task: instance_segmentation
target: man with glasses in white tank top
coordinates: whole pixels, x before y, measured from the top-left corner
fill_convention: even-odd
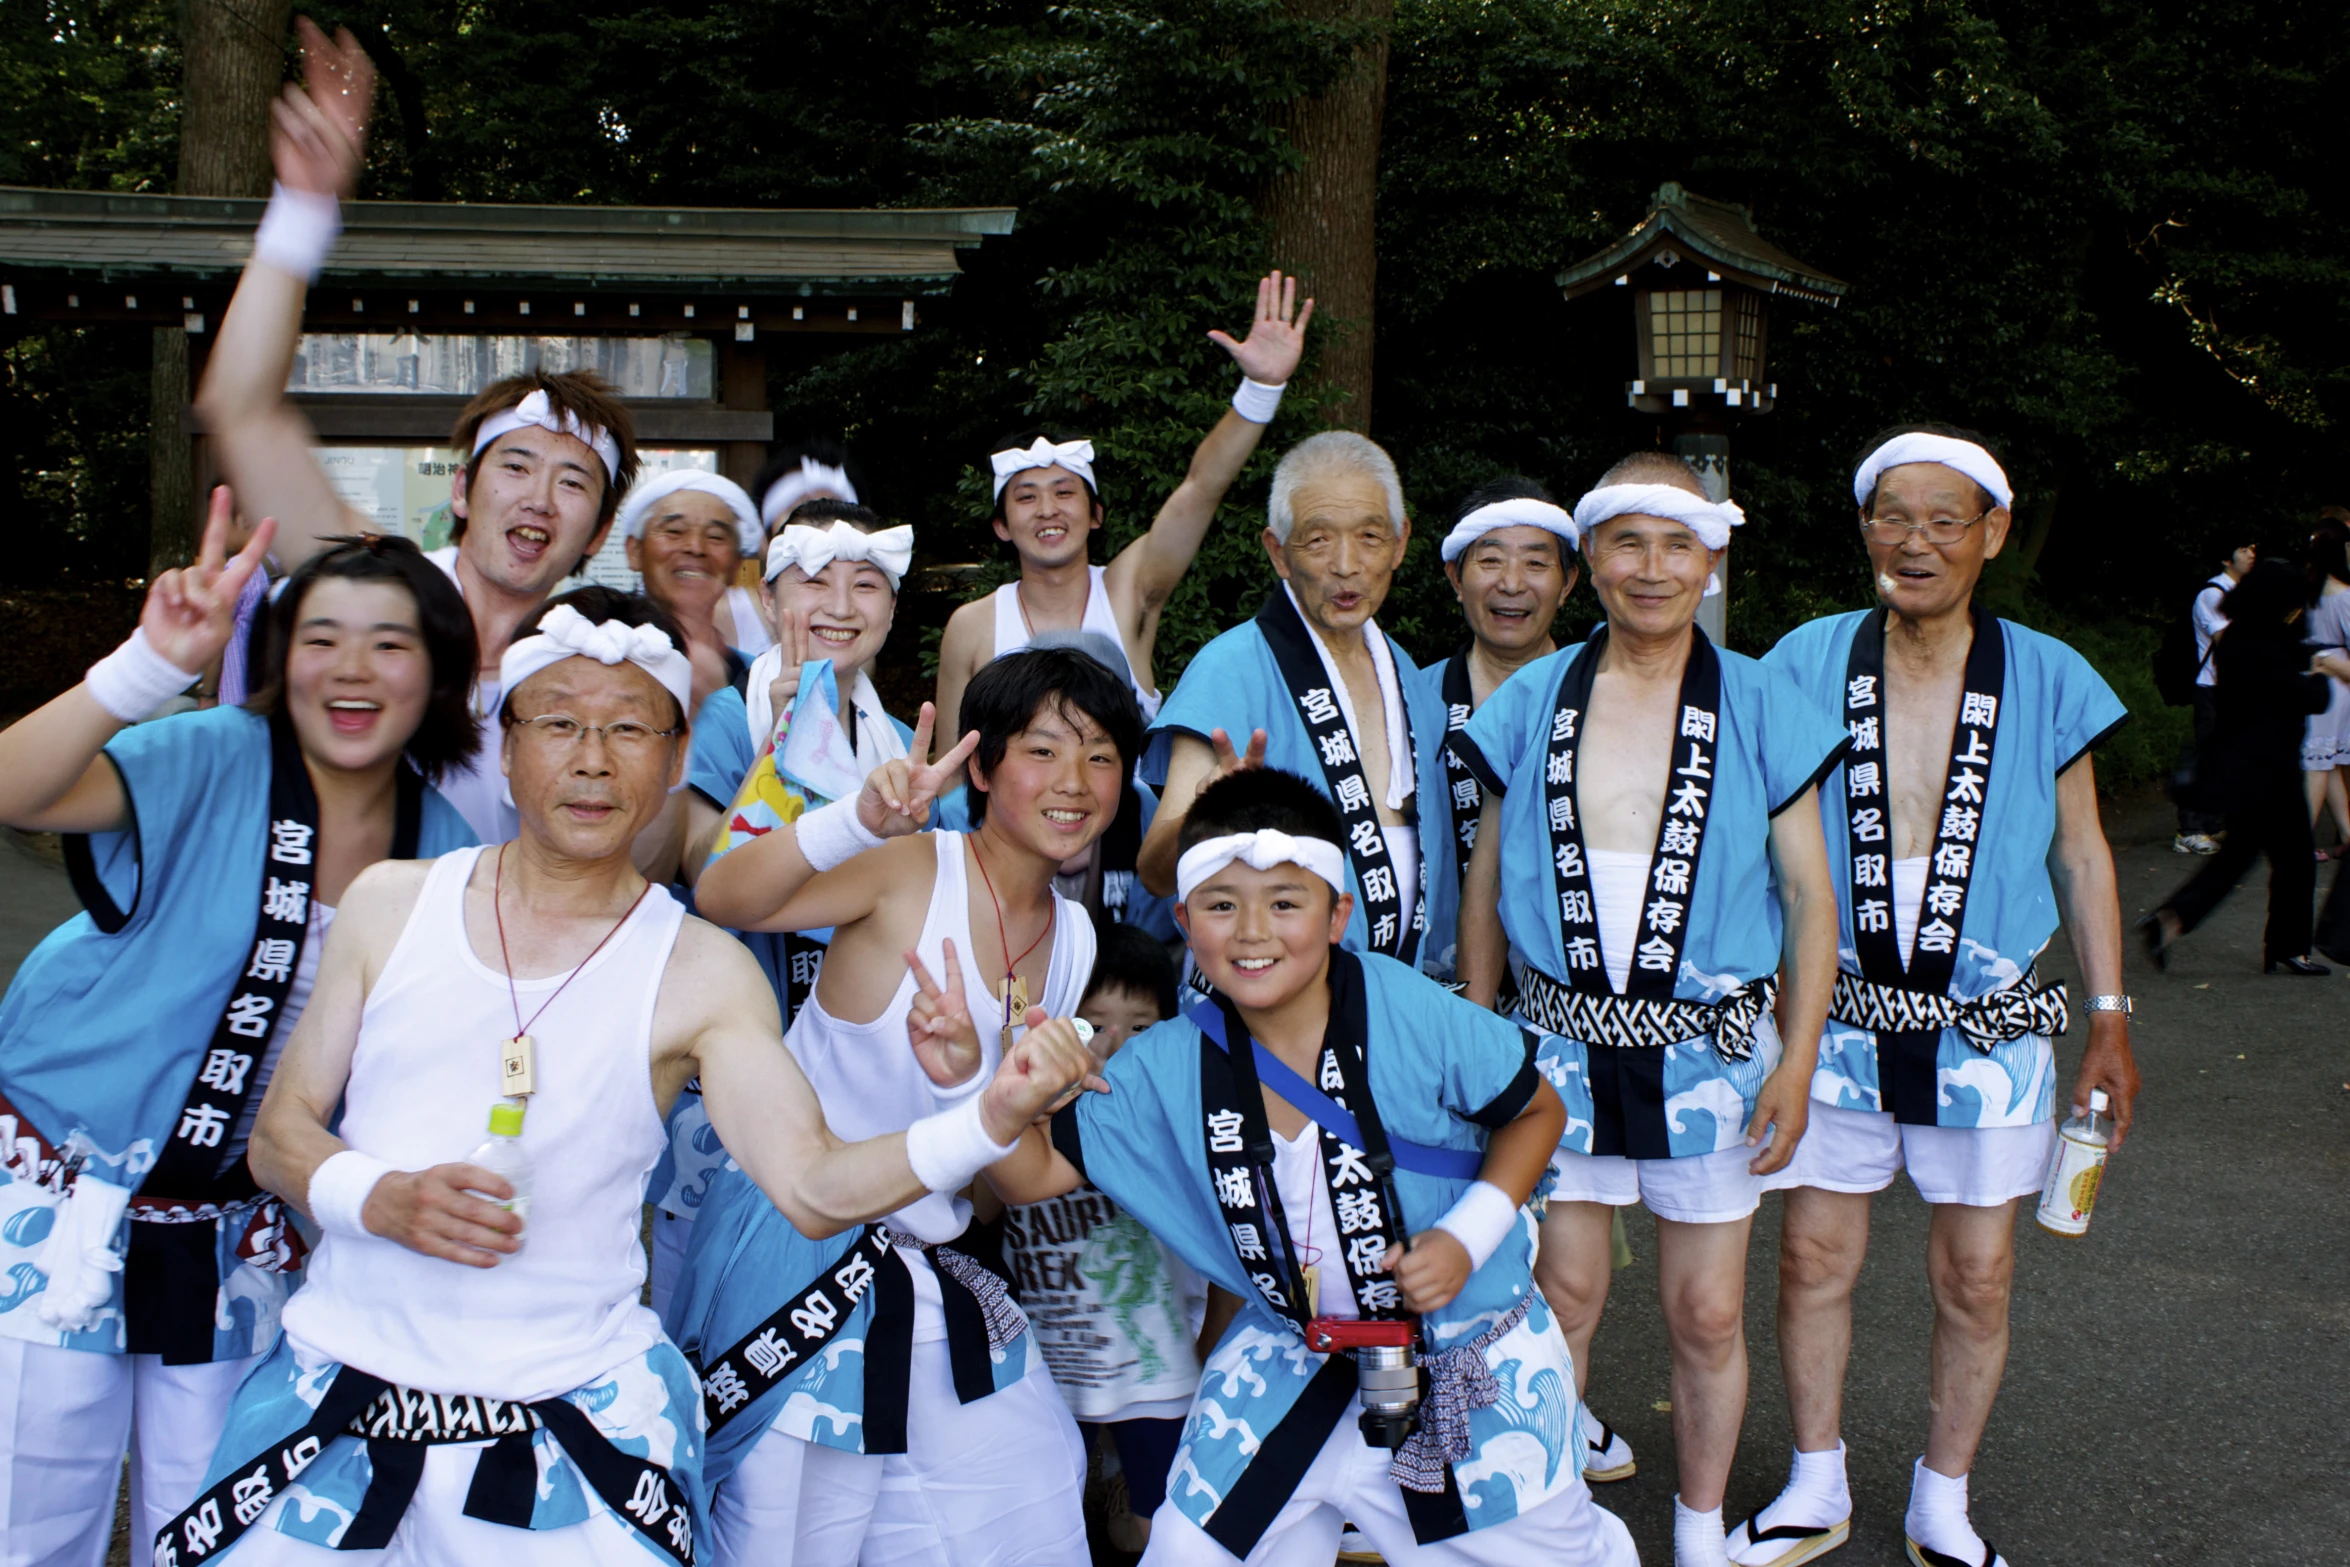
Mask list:
[[[1080,1503],[1086,1463],[1076,1429],[1003,1279],[958,1248],[972,1205],[941,1187],[858,1235],[819,1242],[743,1175],[723,1169],[711,1180],[666,1321],[703,1369],[715,1559],[784,1567],[1081,1567],[1090,1560]],[[1094,842],[1113,820],[1142,735],[1140,716],[1126,682],[1083,651],[1032,647],[988,664],[963,697],[964,739],[934,766],[921,767],[935,714],[924,707],[909,758],[871,773],[860,798],[827,805],[713,859],[696,887],[699,908],[734,929],[833,929],[814,995],[796,1015],[787,1041],[838,1129],[882,1136],[965,1100],[1026,1029],[1075,1012],[1092,967],[1095,940],[1082,907],[1053,893],[1055,870]],[[968,758],[972,832],[913,834],[924,813],[902,809],[959,778]],[[814,1343],[810,1292],[852,1270],[874,1281]]]
[[[699,1075],[714,1124],[740,1163],[796,1224],[821,1235],[907,1205],[932,1188],[960,1189],[1036,1115],[1086,1078],[1091,1059],[1065,1022],[1030,1030],[985,1090],[895,1136],[844,1144],[781,1041],[773,992],[737,940],[694,918],[631,866],[630,841],[684,774],[691,668],[674,625],[640,597],[591,588],[557,599],[503,655],[503,766],[522,826],[517,840],[428,862],[384,862],[353,882],[331,936],[312,1001],[269,1089],[249,1155],[259,1182],[308,1210],[324,1235],[277,1350],[239,1390],[202,1496],[156,1538],[156,1562],[269,1561],[556,1564],[693,1560],[702,1494],[695,1374],[637,1298],[645,1275],[638,1225],[644,1180],[664,1147],[663,1114],[685,1081]],[[487,1122],[511,1141],[479,1152],[514,1178],[465,1159]],[[928,809],[921,782],[904,792],[915,811]]]

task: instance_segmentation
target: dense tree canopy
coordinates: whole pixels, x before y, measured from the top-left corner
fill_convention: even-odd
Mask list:
[[[2132,664],[2220,528],[2292,540],[2315,505],[2340,498],[2350,404],[2350,221],[2333,168],[2350,17],[2335,4],[1757,0],[1396,0],[1381,159],[1377,435],[1401,461],[1421,539],[1387,621],[1412,645],[1438,652],[1457,626],[1433,553],[1457,495],[1497,470],[1523,471],[1570,495],[1656,427],[1623,406],[1633,344],[1621,298],[1562,302],[1553,275],[1637,222],[1663,179],[1750,206],[1766,236],[1853,286],[1839,310],[1780,301],[1771,333],[1778,408],[1733,430],[1733,485],[1753,520],[1734,553],[1732,642],[1754,650],[1796,619],[1863,597],[1846,483],[1854,447],[1886,423],[1928,416],[1979,426],[2004,444],[2023,495],[1995,601],[2080,635],[2117,672]],[[1086,430],[1102,445],[1113,544],[1145,524],[1230,385],[1206,327],[1238,324],[1267,255],[1261,195],[1295,156],[1278,130],[1280,107],[1326,86],[1361,37],[1270,0],[1104,4],[584,0],[558,9],[499,0],[386,0],[321,8],[365,37],[385,75],[367,194],[442,199],[816,205],[1017,203],[1019,232],[988,244],[924,334],[845,350],[795,348],[775,372],[779,433],[828,429],[851,440],[935,559],[996,560],[974,464],[999,432],[1039,420]],[[28,183],[168,189],[174,116],[173,7],[151,0],[20,5],[0,5],[0,178]],[[113,348],[54,330],[6,350],[11,497],[46,569],[144,558],[109,537],[139,527],[136,399],[107,415]],[[1268,455],[1242,486],[1162,634],[1174,659],[1247,609],[1264,574],[1254,537]],[[1310,429],[1312,399],[1292,398],[1272,447]]]

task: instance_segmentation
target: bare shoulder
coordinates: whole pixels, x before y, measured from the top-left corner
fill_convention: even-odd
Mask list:
[[[357,932],[388,930],[396,935],[412,914],[427,881],[438,861],[385,859],[368,866],[351,881],[335,911],[335,929]]]
[[[735,935],[697,916],[687,915],[682,921],[663,974],[657,1009],[657,1035],[696,1034],[711,1021],[727,1016],[767,1017],[769,1028],[780,1028],[780,1016],[770,984],[747,948]]]
[[[985,661],[993,652],[994,602],[992,593],[968,601],[952,612],[942,635],[941,646],[942,670],[950,657],[963,659],[974,664]]]

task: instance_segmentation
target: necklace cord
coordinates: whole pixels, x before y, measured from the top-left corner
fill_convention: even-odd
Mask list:
[[[520,1039],[626,923],[652,888],[648,879],[627,909],[581,961],[564,978],[553,993],[536,1009],[526,1024],[521,1017],[517,990],[502,917],[502,872],[506,844],[501,842],[495,864],[493,884],[493,913],[500,944],[500,953],[516,1025],[515,1038]]]
[[[1011,986],[1016,977],[1017,964],[1027,958],[1054,928],[1057,917],[1057,901],[1048,910],[1048,918],[1038,937],[1016,957],[1011,956],[1001,903],[997,895],[974,833],[972,837],[972,858],[979,867],[984,885],[989,893],[999,931],[999,948],[1008,956],[1003,999],[1004,1011],[1004,1026],[1007,1030],[1013,1026],[1011,1015]]]

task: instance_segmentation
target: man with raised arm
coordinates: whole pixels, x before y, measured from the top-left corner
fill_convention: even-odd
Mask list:
[[[1873,439],[1852,484],[1879,607],[1820,619],[1791,631],[1765,660],[1846,721],[1852,746],[1819,802],[1840,904],[1840,971],[1811,1089],[1810,1129],[1790,1168],[1780,1258],[1779,1339],[1795,1437],[1792,1477],[1778,1499],[1732,1533],[1736,1561],[1790,1567],[1844,1543],[1852,1510],[1839,1424],[1855,1284],[1867,1246],[1871,1199],[1904,1168],[1931,1210],[1926,1269],[1934,1300],[1928,1428],[1904,1523],[1910,1559],[1922,1567],[1995,1567],[2000,1559],[1968,1521],[1968,1476],[2004,1370],[2018,1200],[2041,1189],[2055,1139],[2057,1069],[2051,1040],[2068,1022],[2063,986],[2042,986],[2034,966],[2061,915],[2088,992],[2089,1038],[2068,1099],[2079,1112],[2100,1089],[2109,1099],[2120,1145],[2140,1080],[2131,1054],[2114,865],[2100,822],[2090,751],[2128,717],[2105,681],[2070,647],[1971,607],[1973,589],[2010,530],[2010,481],[1980,436],[1947,425],[1900,427]]]
[[[1411,536],[1399,478],[1389,454],[1360,434],[1334,430],[1308,438],[1284,455],[1273,474],[1263,544],[1279,581],[1254,617],[1201,648],[1155,722],[1142,780],[1158,790],[1161,804],[1136,861],[1143,883],[1161,897],[1173,892],[1183,817],[1203,786],[1233,769],[1258,761],[1313,780],[1343,817],[1351,911],[1343,943],[1353,952],[1375,951],[1430,972],[1448,973],[1458,884],[1443,756],[1446,711],[1409,656],[1375,622]]]
[[[895,1134],[847,1144],[834,1135],[780,1035],[772,991],[739,941],[697,920],[631,865],[631,838],[685,772],[690,665],[673,624],[641,598],[590,587],[559,599],[509,647],[502,662],[501,760],[522,825],[518,839],[425,862],[384,862],[358,877],[341,907],[311,1002],[266,1097],[249,1156],[260,1183],[306,1209],[324,1233],[305,1286],[287,1306],[280,1345],[238,1392],[203,1495],[155,1540],[155,1561],[191,1564],[242,1544],[241,1561],[336,1561],[338,1551],[385,1549],[392,1560],[509,1566],[693,1560],[702,1440],[695,1374],[637,1298],[644,1279],[639,1207],[671,1100],[698,1076],[713,1123],[750,1177],[806,1232],[827,1234],[968,1181],[1086,1071],[1091,1059],[1066,1027],[1031,1032],[984,1090]]]
[[[306,18],[296,25],[306,81],[288,85],[276,106],[271,148],[277,184],[197,392],[196,405],[221,466],[247,514],[277,517],[276,556],[290,569],[329,538],[371,531],[371,523],[341,501],[314,457],[315,434],[284,393],[300,338],[304,302],[339,234],[339,203],[355,190],[375,78],[367,56],[346,29],[330,40]],[[514,632],[601,543],[638,468],[632,423],[615,390],[593,373],[531,371],[486,386],[462,409],[450,442],[467,457],[450,484],[454,542],[432,556],[458,586],[473,617],[483,667],[473,706],[484,723],[499,707],[498,658]],[[512,837],[516,821],[502,793],[494,745],[484,744],[470,765],[445,777],[441,789],[485,842]]]
[[[1252,328],[1242,341],[1215,329],[1207,333],[1244,371],[1231,407],[1197,447],[1185,478],[1163,504],[1151,527],[1101,567],[1088,564],[1090,536],[1104,525],[1092,442],[1030,429],[1008,439],[991,456],[994,530],[1020,557],[1020,577],[953,613],[941,641],[936,705],[944,747],[957,739],[963,689],[980,668],[1048,631],[1095,631],[1121,647],[1146,722],[1161,701],[1152,670],[1160,614],[1196,555],[1225,494],[1255,450],[1300,359],[1314,301],[1298,304],[1296,280],[1274,271],[1259,282]]]
[[[1520,669],[1451,741],[1487,792],[1461,913],[1461,969],[1471,1000],[1493,1001],[1509,957],[1519,959],[1520,1018],[1547,1034],[1538,1059],[1568,1107],[1542,1239],[1542,1284],[1584,1372],[1609,1281],[1611,1207],[1643,1202],[1657,1218],[1660,1294],[1673,1357],[1672,1411],[1680,1478],[1674,1529],[1676,1567],[1724,1567],[1721,1503],[1744,1412],[1747,1374],[1742,1324],[1747,1238],[1767,1177],[1783,1169],[1803,1134],[1809,1083],[1835,966],[1834,897],[1812,792],[1846,743],[1831,714],[1805,699],[1785,676],[1710,643],[1694,620],[1742,513],[1710,501],[1684,461],[1653,451],[1625,459],[1576,504],[1574,520],[1606,621],[1589,640]]]

